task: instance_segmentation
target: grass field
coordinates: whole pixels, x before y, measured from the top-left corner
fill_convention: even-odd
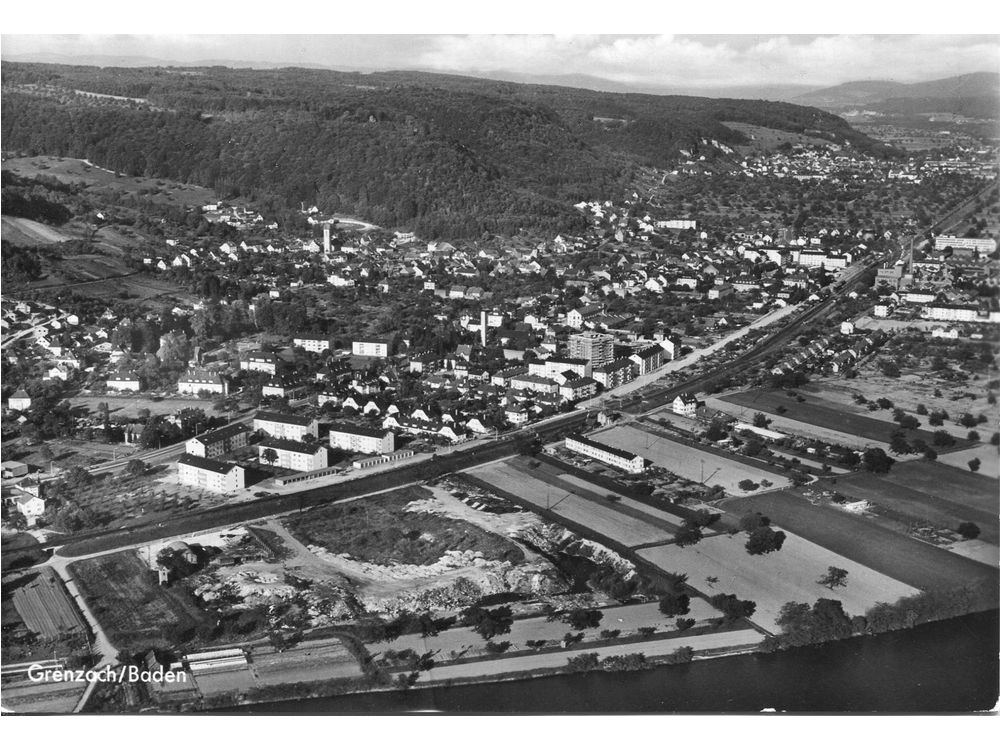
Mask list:
[[[13,602],[24,623],[29,629],[47,639],[52,639],[75,633],[85,633],[86,626],[75,605],[70,598],[62,581],[50,567],[43,567],[28,574],[30,580],[20,583],[13,593]]]
[[[888,443],[891,435],[899,426],[893,422],[873,418],[860,413],[853,413],[842,405],[812,394],[804,395],[807,401],[800,403],[783,390],[755,389],[724,396],[720,400],[771,414],[779,414],[778,407],[784,407],[785,411],[781,416],[814,425],[852,434],[864,439]],[[905,431],[909,439],[922,438],[928,445],[932,444],[934,432],[922,429]],[[961,433],[959,428],[953,426],[948,430],[957,438],[954,450],[969,446],[968,441],[957,437]],[[925,418],[921,423],[926,424]]]
[[[913,587],[943,589],[956,587],[977,579],[998,580],[998,570],[924,542],[887,530],[853,514],[830,508],[812,504],[796,493],[787,490],[763,494],[748,498],[735,498],[723,501],[721,507],[739,516],[749,511],[758,511],[769,517],[774,524],[860,564]]]
[[[211,399],[187,398],[166,398],[156,399],[140,395],[121,395],[108,394],[104,395],[89,395],[75,396],[69,399],[72,406],[80,406],[86,408],[93,414],[97,412],[98,405],[103,402],[108,404],[110,417],[135,419],[141,409],[148,409],[151,415],[169,415],[187,408],[203,409],[210,417],[218,413],[212,413],[212,403]]]
[[[170,647],[177,641],[176,634],[194,628],[206,622],[206,617],[196,606],[171,590],[158,585],[156,575],[133,551],[126,551],[71,563],[68,568],[85,600],[111,641],[120,648],[138,649],[142,647]]]
[[[812,604],[819,598],[840,599],[849,615],[860,615],[877,602],[892,602],[903,596],[915,594],[917,590],[793,534],[788,534],[781,550],[760,556],[750,556],[745,549],[747,534],[740,533],[733,536],[726,534],[706,538],[694,546],[682,547],[671,545],[641,550],[638,555],[665,571],[687,574],[690,584],[710,594],[725,593],[754,601],[758,607],[751,621],[773,633],[781,629],[774,623],[782,606],[789,601]],[[833,592],[816,582],[831,565],[849,571],[847,586]],[[718,578],[717,583],[707,584],[706,577]]]
[[[608,501],[606,492],[599,498],[587,490],[553,477],[544,472],[534,472],[520,467],[515,459],[505,462],[472,469],[468,473],[500,489],[565,519],[628,547],[672,540],[676,525],[631,508],[621,506],[619,501]]]
[[[982,531],[981,540],[997,545],[1000,540],[1000,507],[998,503],[996,481],[973,473],[934,462],[913,461],[897,465],[889,474],[879,475],[860,473],[839,478],[837,487],[842,493],[869,501],[911,518],[915,521],[953,530],[965,520],[976,523]]]
[[[747,494],[737,486],[741,480],[750,479],[759,484],[763,480],[769,481],[776,487],[788,486],[790,482],[787,478],[738,461],[671,440],[659,434],[653,434],[628,426],[612,428],[592,435],[591,439],[618,448],[630,451],[650,460],[657,465],[673,473],[708,486],[721,485],[730,495],[742,495]]]
[[[996,481],[1000,475],[1000,458],[996,447],[984,443],[975,447],[960,451],[939,456],[938,463],[955,467],[965,473],[971,473],[968,467],[968,462],[974,458],[978,458],[981,463],[978,475],[982,477],[988,477],[994,480],[992,485],[996,486]]]
[[[361,502],[323,507],[290,517],[284,525],[306,545],[318,545],[335,554],[350,554],[354,559],[382,565],[397,564],[429,565],[438,562],[447,550],[473,550],[481,552],[487,560],[523,560],[523,552],[512,542],[463,520],[436,514],[406,511],[405,506],[410,502],[432,497],[430,490],[410,486],[365,499]]]

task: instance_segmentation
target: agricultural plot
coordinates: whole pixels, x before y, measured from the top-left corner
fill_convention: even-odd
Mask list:
[[[158,585],[156,574],[131,550],[71,563],[68,568],[85,600],[109,638],[117,647],[131,649],[172,646],[182,634],[194,629],[206,621],[204,614],[192,603],[173,591]]]
[[[860,413],[852,413],[841,405],[812,394],[805,396],[806,400],[800,403],[784,391],[769,389],[754,389],[724,396],[720,400],[754,410],[782,416],[809,424],[855,435],[863,439],[888,443],[891,435],[898,427],[894,422],[873,418]],[[909,439],[922,438],[929,446],[933,441],[933,432],[923,429],[906,431]],[[968,447],[969,443],[963,439],[957,439],[955,449]],[[780,406],[784,409],[783,414],[777,410]]]
[[[943,454],[939,456],[938,463],[954,467],[965,473],[971,473],[968,466],[970,460],[978,458],[980,461],[979,476],[992,478],[994,488],[1000,473],[1000,462],[996,448],[987,444],[981,444],[975,447],[960,451]]]
[[[513,462],[507,461],[469,470],[470,474],[498,488],[580,526],[590,529],[609,539],[628,547],[665,541],[671,539],[676,526],[651,515],[628,508],[619,508],[616,501],[604,500],[595,499],[591,493],[576,487],[567,490],[559,481],[549,483],[547,475],[530,473],[521,469]]]
[[[839,491],[852,497],[864,499],[902,515],[915,522],[954,530],[961,522],[970,521],[980,526],[983,541],[995,544],[1000,540],[1000,509],[998,505],[995,481],[957,468],[921,461],[916,461],[898,465],[889,474],[881,475],[859,473],[837,479]]]
[[[704,539],[696,545],[684,547],[670,545],[642,550],[637,554],[663,570],[686,574],[692,585],[711,594],[722,592],[754,601],[757,606],[752,621],[772,633],[780,631],[775,621],[782,606],[789,601],[812,604],[819,598],[839,599],[849,615],[863,615],[868,608],[879,602],[892,602],[904,596],[915,594],[918,590],[790,533],[779,551],[760,556],[750,556],[744,546],[748,535],[741,533],[733,536],[725,534]],[[832,591],[817,583],[831,565],[849,572],[847,586]],[[717,578],[718,582],[706,584],[708,577]]]
[[[28,574],[29,580],[18,585],[13,594],[13,603],[27,628],[47,639],[54,639],[69,635],[86,633],[86,626],[79,612],[70,598],[62,581],[50,567],[44,567]]]
[[[282,684],[348,678],[361,676],[361,669],[356,658],[338,641],[325,641],[321,642],[305,642],[294,648],[279,652],[265,649],[254,649],[252,669],[257,685]]]
[[[721,485],[730,495],[743,495],[747,493],[738,487],[740,481],[750,479],[759,484],[765,479],[776,487],[788,486],[790,482],[787,478],[715,453],[701,450],[696,447],[673,441],[659,433],[655,434],[627,426],[611,428],[591,436],[596,441],[640,455],[668,471],[707,486]]]
[[[774,524],[838,554],[859,565],[867,567],[912,587],[944,589],[963,585],[979,579],[998,581],[997,569],[907,536],[899,534],[872,523],[862,517],[832,508],[813,504],[790,490],[763,494],[748,498],[734,498],[722,502],[723,509],[739,516],[750,511],[757,511],[769,517]]]

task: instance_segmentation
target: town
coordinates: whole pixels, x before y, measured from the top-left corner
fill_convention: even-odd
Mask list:
[[[5,184],[88,191],[87,180],[161,194],[165,202],[100,204],[71,231],[4,214],[4,231],[66,249],[57,267],[5,242],[3,308],[4,705],[29,712],[199,710],[282,699],[603,669],[611,672],[792,647],[996,608],[996,509],[1000,222],[995,147],[982,145],[894,161],[806,139],[746,153],[705,141],[736,160],[724,165],[684,151],[675,170],[647,169],[635,189],[575,203],[582,232],[451,239],[423,237],[302,202],[291,226],[243,199],[173,203],[198,186],[128,177],[80,159],[8,153],[3,162]],[[28,677],[41,660],[46,669],[127,669],[159,676],[144,683],[38,683]],[[741,186],[728,193],[700,189],[721,175]],[[780,205],[802,185],[817,191],[810,202]],[[95,258],[118,264],[113,274],[94,274]],[[67,277],[61,267],[86,260],[88,271]],[[768,128],[746,126],[752,139],[774,137]]]

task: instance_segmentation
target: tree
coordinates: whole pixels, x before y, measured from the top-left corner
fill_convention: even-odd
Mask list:
[[[785,533],[781,531],[776,531],[769,526],[765,526],[751,532],[745,546],[747,552],[751,555],[761,555],[780,550],[786,537]]]
[[[491,610],[477,605],[469,608],[462,612],[462,621],[463,625],[469,626],[487,641],[497,635],[509,633],[513,618],[512,611],[509,606],[498,607]]]
[[[597,609],[576,609],[566,613],[563,618],[563,622],[568,623],[574,630],[580,630],[593,628],[597,628],[603,618],[603,612]]]
[[[970,413],[966,411],[959,419],[959,424],[964,427],[968,428],[972,428],[978,424],[976,417]]]
[[[967,439],[970,441],[976,442],[980,441],[980,434],[975,430],[970,430],[967,435]]]
[[[675,626],[679,631],[683,631],[689,629],[695,625],[696,623],[695,619],[689,618],[678,618],[675,622]]]
[[[968,461],[969,470],[973,472],[978,472],[981,465],[981,460],[977,457]]]
[[[817,581],[818,584],[825,586],[833,590],[834,588],[847,585],[848,571],[831,565],[824,576]]]
[[[879,448],[869,448],[864,451],[862,461],[865,469],[870,472],[875,473],[888,473],[896,460],[887,455],[883,449]]]
[[[659,604],[659,611],[664,615],[669,617],[686,614],[690,611],[690,597],[686,594],[668,593],[661,598]]]
[[[896,430],[890,436],[889,450],[893,453],[898,455],[903,454],[909,454],[911,451],[911,447],[906,438],[905,434],[900,431]]]
[[[955,439],[947,430],[939,430],[934,433],[932,442],[934,446],[943,447],[949,447],[955,444]]]
[[[126,465],[124,470],[124,474],[131,477],[141,476],[147,468],[145,463],[139,459],[130,459]]]
[[[278,461],[279,457],[276,451],[272,448],[266,448],[261,454],[261,459],[267,463],[272,466]]]
[[[980,529],[974,522],[963,522],[957,527],[957,531],[964,539],[969,540],[977,538],[980,534]]]
[[[751,617],[754,613],[756,609],[756,603],[750,600],[739,600],[735,595],[721,593],[714,596],[709,600],[712,606],[721,611],[724,616],[725,622],[731,622],[742,617],[747,618]]]
[[[689,521],[685,521],[675,534],[674,538],[676,543],[679,547],[683,547],[696,544],[702,539],[703,535],[701,528],[695,523]]]
[[[771,424],[772,420],[763,413],[757,411],[754,415],[752,424],[756,427],[760,428],[765,429]]]
[[[759,512],[750,511],[742,516],[739,523],[739,527],[740,531],[751,532],[763,526],[768,526],[771,520]]]
[[[39,457],[44,463],[49,464],[54,461],[55,456],[52,450],[49,445],[43,443],[39,450]]]
[[[747,492],[755,490],[759,488],[759,485],[750,479],[743,479],[738,484],[739,489]]]
[[[928,461],[936,461],[938,457],[938,453],[932,447],[928,447],[924,450],[923,455],[924,459]]]

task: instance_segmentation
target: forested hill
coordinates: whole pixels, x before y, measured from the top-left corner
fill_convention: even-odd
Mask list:
[[[685,159],[680,150],[713,159],[726,157],[711,141],[731,147],[747,139],[721,122],[742,122],[821,137],[873,154],[884,149],[837,117],[817,109],[787,103],[611,93],[410,72],[360,74],[290,68],[264,71],[220,68],[110,68],[3,63],[2,136],[5,150],[89,159],[97,165],[130,175],[166,178],[214,187],[221,197],[245,196],[278,217],[304,201],[330,212],[352,213],[389,228],[409,228],[427,237],[580,229],[581,219],[571,205],[584,199],[615,198],[628,188],[638,166],[669,167]]]

